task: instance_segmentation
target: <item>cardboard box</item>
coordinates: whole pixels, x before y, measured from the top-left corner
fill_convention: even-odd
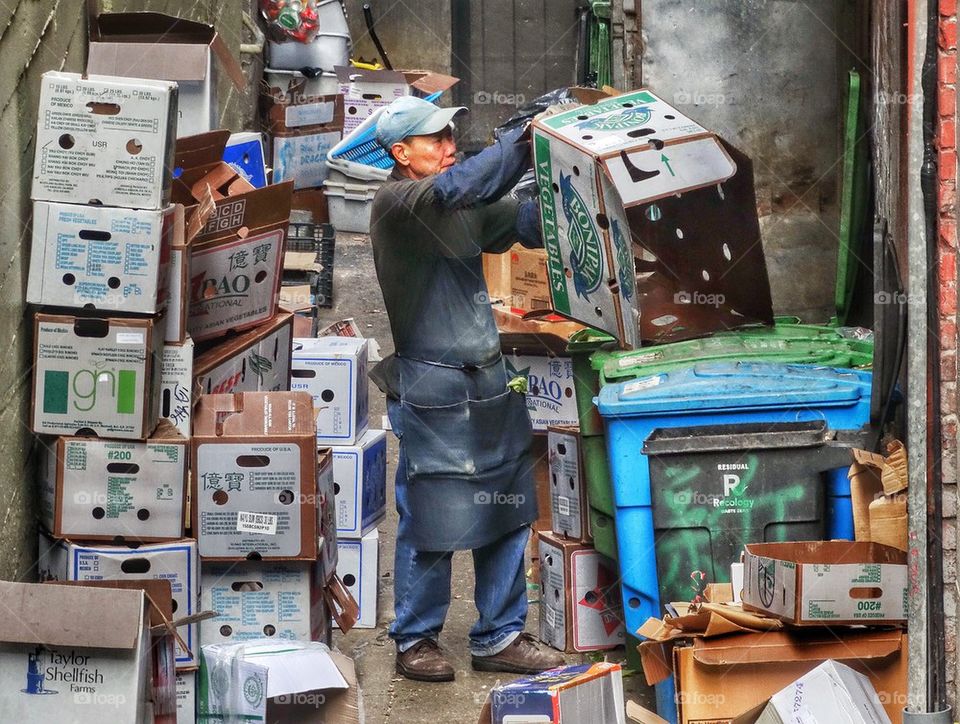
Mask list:
[[[889,455],[885,456],[863,450],[852,450],[854,461],[848,472],[852,502],[855,536],[856,541],[879,543],[907,551],[907,503],[905,490],[907,486],[907,462],[905,448],[898,440],[888,446]]]
[[[320,580],[327,583],[336,573],[338,561],[337,506],[335,490],[333,456],[332,449],[320,449],[321,463],[318,469],[318,481],[317,486],[320,539],[319,565],[322,572]]]
[[[273,561],[249,561],[241,563],[209,563],[204,561],[201,566],[201,610],[214,610],[218,616],[200,622],[200,641],[202,646],[270,638],[305,641],[320,640],[329,626],[329,615],[323,601],[322,590],[324,585],[317,562]]]
[[[34,320],[33,390],[32,395],[31,430],[37,433],[57,435],[94,434],[104,437],[128,439],[146,439],[156,427],[159,417],[160,360],[162,353],[162,337],[154,320],[126,318],[87,318],[36,313]]]
[[[236,170],[255,188],[262,188],[267,185],[268,169],[266,163],[266,153],[263,133],[247,131],[231,134],[225,146],[223,160]]]
[[[824,722],[841,720],[850,724],[890,724],[890,720],[883,709],[877,693],[866,676],[838,662],[826,661],[785,688],[773,695],[767,703],[756,710],[735,719],[733,724],[790,724],[798,719],[811,722]]]
[[[513,353],[504,343],[504,357],[508,379],[517,376],[525,376],[527,380],[526,402],[534,432],[546,432],[549,426],[566,426],[577,425],[579,421],[574,392],[574,384],[572,360],[569,356],[560,356],[520,354]],[[502,341],[507,336],[501,335]]]
[[[407,95],[425,97],[436,92],[447,90],[458,82],[458,78],[428,71],[414,70],[406,71],[384,70],[370,70],[351,67],[335,67],[340,93],[344,99],[345,110],[344,133],[349,134],[378,108],[388,105],[396,98]]]
[[[337,540],[338,551],[337,574],[359,605],[360,615],[355,627],[359,629],[364,628],[375,628],[377,623],[377,607],[379,572],[379,531],[374,529],[358,540]]]
[[[164,580],[170,582],[173,604],[172,611],[174,618],[192,616],[198,612],[199,596],[198,580],[199,572],[196,542],[188,538],[165,543],[141,545],[136,548],[121,546],[97,546],[66,541],[58,541],[41,532],[39,540],[38,572],[41,580],[71,581],[115,581]],[[176,667],[183,671],[195,669],[199,662],[198,624],[191,623],[177,629],[189,649],[185,650],[176,644]]]
[[[164,341],[168,343],[181,344],[188,338],[187,327],[191,275],[190,266],[193,240],[205,223],[205,219],[213,212],[212,204],[203,209],[194,208],[191,211],[189,224],[186,220],[186,210],[182,204],[175,204],[175,226],[183,229],[174,234],[170,250],[167,279],[167,307],[164,317]]]
[[[547,435],[550,472],[550,506],[552,531],[559,536],[589,543],[592,539],[586,484],[580,441],[579,427],[549,426]]]
[[[367,339],[328,336],[320,338],[294,338],[291,379],[291,390],[308,392],[312,396],[316,418],[318,445],[353,445],[369,427],[369,406],[367,372]]]
[[[197,709],[196,694],[196,687],[197,671],[178,671],[176,677],[177,717],[177,724],[196,724]]]
[[[550,489],[549,452],[547,437],[543,435],[534,435],[531,448],[531,457],[533,461],[533,478],[537,503],[538,517],[533,526],[534,530],[550,532],[552,525]]]
[[[227,644],[205,647],[201,669],[198,678],[198,712],[202,721],[240,720],[257,724],[361,724],[359,689],[353,661],[316,643],[302,642],[273,643],[262,641],[255,644]]]
[[[164,343],[161,361],[161,385],[160,418],[168,421],[185,437],[189,439],[192,433],[192,407],[194,348],[193,340],[188,336],[183,344]]]
[[[41,507],[44,525],[56,537],[98,541],[131,542],[156,541],[182,537],[184,528],[184,512],[188,459],[188,441],[171,426],[162,425],[155,436],[144,442],[101,440],[96,438],[62,437],[51,439],[40,467]]]
[[[191,253],[188,331],[197,342],[233,331],[240,331],[265,322],[277,313],[281,268],[291,205],[292,183],[273,184],[259,189],[253,187],[221,158],[230,132],[218,131],[180,139],[177,144],[176,163],[183,171],[174,182],[173,198],[188,207],[213,205],[213,211],[195,237]]]
[[[540,639],[558,650],[569,652],[580,652],[608,649],[623,645],[625,640],[622,607],[618,583],[619,578],[616,564],[590,547],[542,532],[538,536],[541,592],[540,601]]]
[[[614,663],[597,663],[566,666],[504,684],[495,685],[488,696],[478,724],[510,724],[514,722],[536,722],[546,724],[562,724],[584,722],[595,724],[624,724],[625,717],[621,666]]]
[[[624,347],[634,348],[642,341],[687,338],[752,321],[771,323],[772,309],[762,250],[754,241],[760,237],[750,159],[647,90],[636,90],[534,120],[533,149],[553,309],[563,315],[614,335]],[[716,241],[716,228],[726,232],[723,245]]]
[[[510,250],[501,254],[483,254],[484,273],[491,301],[498,300],[505,306],[522,313],[551,309],[549,286],[547,275],[546,252],[542,249],[528,249],[517,243]]]
[[[334,485],[337,514],[337,538],[360,538],[375,527],[386,516],[386,463],[387,443],[385,431],[371,429],[366,432],[355,445],[332,447]]]
[[[298,94],[281,97],[262,93],[261,100],[265,126],[271,135],[273,146],[272,161],[274,182],[293,181],[296,189],[319,188],[327,177],[327,152],[342,139],[344,115],[343,95],[305,97]]]
[[[293,315],[286,312],[281,312],[266,323],[236,335],[220,339],[203,346],[194,362],[194,379],[197,387],[205,394],[222,394],[247,391],[286,391],[290,389],[291,352],[293,336]]]
[[[906,623],[908,575],[905,552],[879,544],[829,541],[823,542],[768,543],[746,545],[744,559],[743,607],[801,626],[888,624]]]
[[[257,559],[316,560],[318,553],[317,473],[318,462],[311,400],[307,394],[286,392],[243,392],[230,395],[202,395],[195,409],[192,467],[192,529],[197,538],[200,555],[207,560],[238,561],[255,555]]]
[[[101,724],[105,721],[140,722],[152,719],[151,661],[148,604],[143,591],[102,589],[93,587],[19,583],[3,581],[0,585],[0,598],[7,609],[0,622],[0,710],[6,720],[20,724],[46,724],[68,720],[77,724]],[[69,612],[69,625],[65,625],[64,612]]]
[[[840,661],[866,676],[876,691],[887,715],[894,724],[900,724],[906,703],[907,683],[906,633],[895,630],[848,630],[836,629],[829,632],[806,631],[789,633],[783,631],[722,636],[708,639],[693,639],[693,645],[674,648],[673,658],[678,694],[678,724],[702,724],[706,722],[729,722],[763,704],[771,696],[828,660]]]
[[[175,224],[175,207],[171,205],[164,210],[141,210],[37,201],[33,208],[31,259],[26,301],[34,304],[154,315],[163,310],[167,303],[170,250],[177,232],[183,233],[183,227]]]
[[[89,75],[86,79],[79,74],[48,71],[42,75],[31,200],[69,203],[87,203],[143,209],[164,209],[169,202],[177,105],[177,85],[171,82]]]
[[[179,88],[179,112],[176,126],[178,137],[206,132],[218,127],[217,73],[218,67],[227,73],[239,93],[245,92],[246,80],[240,65],[211,25],[153,12],[131,12],[127,13],[102,13],[92,19],[89,28],[87,73],[176,81]]]

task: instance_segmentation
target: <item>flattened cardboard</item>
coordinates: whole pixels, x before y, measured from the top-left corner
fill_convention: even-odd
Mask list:
[[[38,569],[41,580],[50,580],[84,582],[95,581],[135,581],[160,580],[169,582],[173,605],[171,613],[175,619],[190,616],[198,612],[199,594],[199,570],[196,542],[188,538],[164,543],[143,545],[136,548],[121,546],[97,546],[77,543],[66,540],[57,541],[41,532],[39,539]],[[187,647],[176,646],[176,667],[183,672],[197,668],[199,653],[198,623],[190,623],[177,630]]]
[[[905,551],[872,543],[856,543],[844,541],[749,544],[745,546],[744,563],[743,607],[800,626],[887,624],[905,623],[907,618],[907,586],[908,576]]]
[[[639,346],[640,342],[687,338],[749,322],[772,322],[770,295],[760,240],[751,164],[747,157],[643,88],[535,120],[533,128],[533,144],[553,310],[615,336],[626,349]],[[730,229],[729,238],[718,242],[715,229]]]
[[[286,391],[290,389],[291,352],[293,336],[293,315],[286,312],[281,312],[266,323],[236,335],[220,339],[205,346],[194,361],[194,380],[204,394],[222,394],[247,391]]]
[[[101,724],[105,721],[141,722],[152,708],[150,640],[146,598],[142,590],[114,590],[89,587],[7,582],[0,582],[0,597],[7,610],[0,622],[0,708],[6,720],[32,724],[47,724],[64,720],[65,715],[78,724]]]
[[[36,433],[56,435],[95,434],[103,437],[143,440],[152,433],[159,419],[160,363],[162,352],[162,336],[154,320],[126,318],[86,318],[36,313],[34,321],[33,383],[31,417],[31,430]]]
[[[202,646],[257,640],[265,637],[288,640],[320,640],[330,621],[321,594],[324,582],[318,579],[318,565],[314,562],[251,561],[229,564],[204,562],[201,566],[201,610],[215,610],[218,616],[200,622],[200,638]]]
[[[185,495],[189,454],[188,441],[168,424],[158,429],[158,434],[145,442],[102,440],[96,438],[62,437],[51,440],[40,467],[41,505],[45,526],[57,537],[96,541],[143,542],[180,538],[183,534]]]
[[[217,76],[218,66],[227,73],[237,90],[243,92],[246,82],[243,70],[213,26],[153,12],[132,12],[128,13],[101,13],[90,21],[87,72],[176,81],[179,87],[180,98],[177,136],[184,136],[209,131],[218,127]]]
[[[373,529],[359,540],[337,540],[338,551],[337,574],[349,592],[359,605],[359,616],[354,627],[359,629],[375,628],[377,623],[379,567],[379,533],[377,529]]]
[[[31,261],[26,300],[32,304],[145,314],[158,314],[167,304],[170,255],[177,231],[175,206],[168,206],[164,211],[127,209],[37,201],[33,206]]]
[[[202,395],[195,409],[192,468],[192,529],[197,538],[200,555],[206,560],[233,561],[244,560],[253,555],[263,559],[284,560],[316,560],[318,553],[317,473],[318,467],[312,401],[307,394],[286,392],[242,392],[228,395]]]
[[[354,446],[336,446],[332,447],[334,487],[336,504],[337,538],[361,538],[386,517],[386,434],[383,430],[371,430],[366,432]]]
[[[806,631],[756,633],[695,640],[693,646],[677,647],[674,651],[674,668],[678,691],[678,724],[702,724],[706,722],[728,722],[762,704],[771,696],[827,660],[840,661],[868,677],[879,695],[884,709],[894,724],[901,724],[903,710],[906,705],[907,675],[906,634],[896,630],[838,630],[827,632]]]
[[[71,203],[92,203],[141,209],[163,209],[170,200],[174,131],[177,109],[177,85],[170,82],[91,75],[85,78],[78,74],[49,71],[42,75],[34,166],[31,196],[32,200]]]
[[[625,639],[622,609],[618,587],[618,578],[616,565],[594,549],[541,532],[538,536],[541,595],[540,602],[540,639],[561,651],[580,652],[610,649],[623,645]]]
[[[194,347],[192,339],[188,336],[182,344],[165,343],[161,360],[161,385],[160,418],[170,422],[186,439],[191,436]]]
[[[312,397],[316,416],[317,442],[321,445],[351,445],[361,437],[369,426],[369,400],[367,374],[368,343],[366,339],[327,336],[319,338],[294,338],[291,380],[291,390],[308,392]]]
[[[550,505],[552,530],[556,535],[587,543],[592,541],[590,526],[589,507],[584,476],[585,472],[581,448],[579,427],[549,426],[547,434],[548,454],[550,473]]]

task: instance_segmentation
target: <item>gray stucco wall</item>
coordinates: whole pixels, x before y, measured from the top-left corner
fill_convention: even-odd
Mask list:
[[[733,3],[722,0],[704,0],[694,3],[671,0],[648,0],[642,4],[642,52],[640,62],[643,83],[704,126],[718,132],[753,158],[767,263],[776,313],[796,314],[815,322],[831,316],[836,263],[840,112],[844,99],[839,82],[846,69],[857,64],[843,47],[857,46],[848,29],[851,19],[843,15],[834,1],[755,0]]]
[[[0,4],[0,132],[0,219],[0,340],[4,340],[0,355],[0,551],[0,579],[33,578],[36,541],[36,486],[33,475],[28,409],[31,378],[31,318],[24,304],[26,277],[29,255],[31,206],[29,196],[34,150],[34,131],[41,74],[49,70],[82,71],[85,63],[87,31],[82,0],[21,0]],[[167,1],[103,1],[102,10],[158,10],[215,23],[228,45],[236,52],[242,39],[241,10],[250,7],[250,0],[204,0],[194,3]],[[222,120],[227,127],[239,128],[244,118],[250,118],[250,99],[221,80]]]

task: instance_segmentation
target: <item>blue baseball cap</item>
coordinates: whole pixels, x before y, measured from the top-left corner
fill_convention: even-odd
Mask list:
[[[379,143],[388,149],[394,144],[409,136],[434,134],[448,126],[457,114],[469,110],[465,107],[441,108],[424,99],[412,96],[402,96],[393,101],[381,111],[376,126],[376,136]]]

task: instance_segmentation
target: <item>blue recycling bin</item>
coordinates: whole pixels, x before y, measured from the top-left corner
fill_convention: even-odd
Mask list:
[[[613,492],[626,630],[634,633],[649,617],[661,617],[649,464],[644,452],[644,443],[654,430],[664,428],[710,426],[742,423],[779,423],[824,421],[829,429],[840,431],[860,430],[869,424],[872,372],[811,366],[740,362],[711,362],[603,387],[596,403],[605,424]],[[827,488],[828,537],[851,537],[850,509],[844,468],[831,472]]]

